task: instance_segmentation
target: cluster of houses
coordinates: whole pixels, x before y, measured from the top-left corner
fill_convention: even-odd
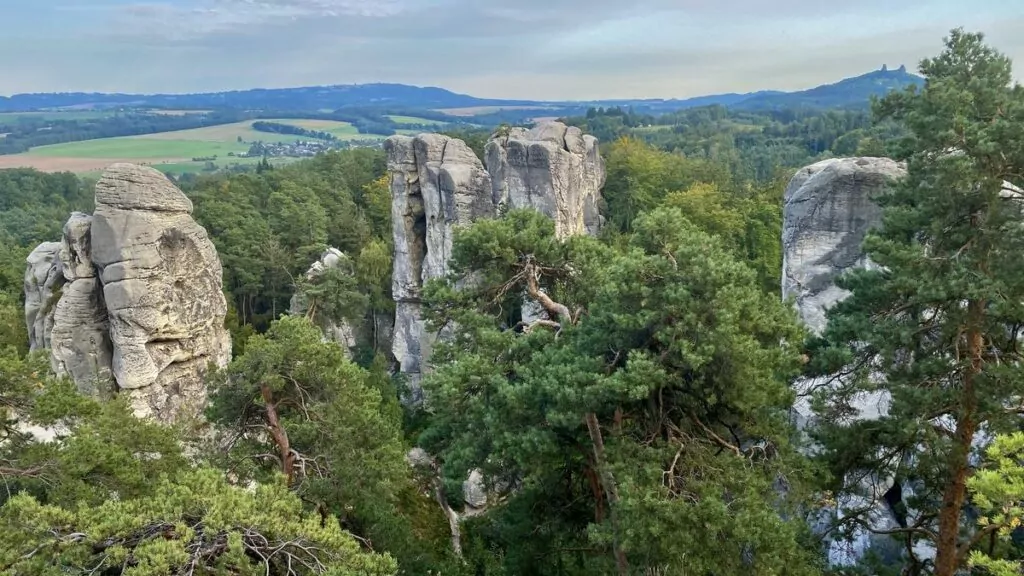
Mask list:
[[[260,157],[312,157],[323,152],[340,147],[337,141],[302,140],[293,142],[265,142],[259,141],[252,143],[248,151],[239,153],[230,152],[229,156],[245,158]]]

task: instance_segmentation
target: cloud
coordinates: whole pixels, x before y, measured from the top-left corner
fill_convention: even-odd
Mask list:
[[[6,22],[0,22],[0,93],[35,90],[191,91],[387,81],[440,86],[485,97],[583,99],[614,97],[682,97],[713,92],[803,88],[864,72],[884,64],[914,67],[920,58],[940,51],[943,35],[957,25],[989,33],[992,43],[1024,64],[1024,39],[1014,32],[1024,26],[1024,3],[1015,0],[905,0],[854,0],[825,4],[817,0],[520,0],[513,2],[477,0],[104,0],[103,4],[70,0],[34,0],[31,6],[4,12]]]

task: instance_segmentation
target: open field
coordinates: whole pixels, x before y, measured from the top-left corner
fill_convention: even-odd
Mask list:
[[[418,124],[436,126],[447,124],[442,121],[409,116],[397,115],[389,115],[385,116],[397,124],[401,125],[406,124]]]
[[[307,139],[301,136],[260,132],[252,128],[253,120],[231,124],[163,133],[82,141],[37,147],[25,153],[14,155],[0,155],[0,168],[30,167],[45,171],[95,172],[117,162],[130,162],[147,164],[176,173],[201,171],[206,161],[193,162],[192,158],[217,157],[214,163],[221,167],[258,161],[228,156],[232,151],[236,154],[246,152],[253,141],[274,142],[291,142]],[[344,122],[317,120],[268,119],[267,121],[293,125],[332,133],[342,140],[371,139],[382,139],[382,136],[359,134],[356,128]]]

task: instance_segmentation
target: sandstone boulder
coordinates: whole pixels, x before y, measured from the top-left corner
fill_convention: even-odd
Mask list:
[[[467,479],[463,483],[463,499],[466,505],[475,509],[482,509],[486,507],[488,503],[488,497],[486,488],[484,482],[484,477],[480,470],[472,470]]]
[[[218,255],[205,230],[191,218],[192,203],[164,175],[155,169],[127,164],[113,164],[96,186],[96,208],[90,229],[91,260],[96,267],[109,319],[109,333],[113,348],[111,368],[120,393],[128,394],[136,414],[167,422],[197,413],[206,398],[203,376],[209,365],[225,366],[230,359],[230,338],[223,325],[227,307],[222,290],[222,270]]]

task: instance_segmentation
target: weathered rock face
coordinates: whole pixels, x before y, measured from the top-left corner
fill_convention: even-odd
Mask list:
[[[826,160],[804,168],[797,173],[787,188],[784,198],[783,252],[783,298],[794,297],[802,319],[817,334],[825,328],[827,309],[849,294],[835,286],[835,278],[850,269],[872,265],[862,252],[861,245],[868,230],[880,221],[881,211],[870,199],[883,190],[888,181],[905,176],[905,168],[888,158],[846,158]]]
[[[113,345],[112,369],[121,392],[128,393],[137,414],[167,421],[198,411],[205,399],[203,376],[210,364],[225,366],[230,359],[230,338],[223,325],[227,307],[222,290],[222,268],[215,249],[205,230],[191,218],[192,203],[158,170],[117,163],[109,168],[96,187],[96,207],[91,230],[92,259],[98,270],[110,322],[110,334]]]
[[[38,341],[49,345],[54,371],[71,376],[82,391],[100,396],[114,392],[128,395],[137,415],[166,423],[197,413],[206,397],[203,377],[210,364],[225,366],[230,359],[230,338],[223,325],[227,307],[222,291],[221,263],[205,231],[191,217],[192,204],[160,171],[128,164],[113,164],[97,185],[95,215],[73,214],[65,227],[61,244],[40,246],[37,257],[29,259],[28,275],[39,276],[49,253],[58,255],[59,282],[68,281],[53,314],[52,326]],[[26,315],[37,325],[42,305],[26,306]],[[33,280],[32,289],[44,285],[46,280]]]
[[[595,138],[558,122],[543,123],[530,130],[515,127],[508,134],[494,137],[487,145],[485,152],[486,165],[492,177],[494,203],[512,208],[532,207],[555,220],[557,236],[562,237],[585,233],[595,235],[603,224],[598,211],[601,190],[605,181],[605,167]]]
[[[801,169],[791,181],[784,195],[783,248],[784,253],[782,293],[784,298],[793,297],[802,320],[814,332],[819,334],[826,328],[826,311],[850,294],[834,285],[836,278],[848,270],[873,266],[861,248],[867,232],[881,221],[881,209],[871,200],[892,181],[906,176],[905,168],[892,160],[884,158],[844,158],[826,160]],[[825,516],[841,517],[845,507],[869,509],[868,521],[872,530],[882,531],[900,528],[899,524],[884,496],[894,487],[895,479],[867,475],[860,480],[861,495],[844,495],[836,509],[826,512]],[[829,560],[834,565],[855,564],[870,549],[883,550],[886,538],[874,536],[870,530],[857,528],[848,540],[829,541]],[[856,402],[857,418],[874,419],[888,410],[888,396],[880,393],[860,396]],[[798,426],[802,427],[815,418],[807,396],[802,394],[794,407]],[[824,384],[826,379],[798,380],[793,386],[801,393]],[[910,486],[902,486],[903,492],[909,492]]]
[[[445,275],[451,254],[454,228],[495,214],[490,177],[480,161],[463,141],[435,134],[424,134],[416,137],[395,136],[388,139],[385,144],[391,181],[393,230],[395,248],[392,287],[396,310],[392,351],[402,373],[407,375],[412,396],[409,401],[416,402],[421,399],[419,384],[431,343],[420,314],[420,293],[425,282]]]
[[[64,227],[60,253],[61,268],[67,284],[56,307],[51,338],[51,364],[55,374],[72,377],[81,392],[93,396],[108,398],[116,389],[111,371],[112,353],[107,312],[103,297],[103,290],[91,260],[91,216],[75,212]]]
[[[25,315],[31,351],[48,348],[49,346],[55,308],[64,280],[61,269],[59,256],[61,244],[56,242],[47,242],[39,245],[27,258],[27,266],[24,281],[25,301]]]

